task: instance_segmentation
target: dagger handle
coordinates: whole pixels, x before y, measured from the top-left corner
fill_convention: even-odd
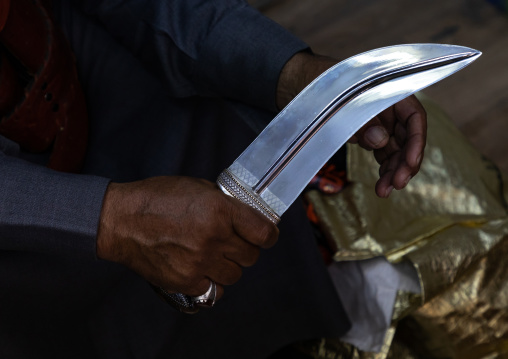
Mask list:
[[[256,194],[250,190],[249,190],[247,186],[227,169],[218,176],[217,183],[219,187],[225,194],[235,198],[257,210],[273,223],[277,225],[281,218]],[[194,303],[196,302],[195,297],[193,297],[179,293],[170,293],[158,286],[151,285],[155,292],[165,301],[183,313],[192,314],[199,312],[199,307]]]
[[[257,210],[273,223],[278,225],[280,218],[260,196],[249,189],[249,186],[245,184],[226,168],[219,176],[217,180],[217,183],[220,189],[226,194],[237,199],[242,202]]]

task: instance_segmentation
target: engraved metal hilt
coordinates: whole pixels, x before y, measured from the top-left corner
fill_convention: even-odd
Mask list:
[[[227,169],[218,176],[217,183],[219,187],[225,194],[235,198],[244,203],[257,210],[273,223],[278,224],[281,218],[256,194],[246,185],[229,171]],[[160,287],[152,285],[152,287],[162,299],[183,313],[192,314],[199,312],[199,306],[196,305],[198,297],[194,297],[178,293],[170,293]]]
[[[227,169],[218,176],[217,184],[224,193],[233,197],[255,209],[261,213],[273,223],[278,225],[280,218],[265,202],[262,198],[251,190],[246,185]]]

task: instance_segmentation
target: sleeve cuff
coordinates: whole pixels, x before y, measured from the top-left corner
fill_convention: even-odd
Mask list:
[[[291,34],[287,30],[249,6],[245,5],[232,9],[215,25],[207,37],[199,55],[196,74],[198,82],[212,86],[215,94],[219,88],[220,95],[269,110],[277,112],[276,101],[276,92],[279,75],[284,65],[295,53],[308,49],[308,45]]]
[[[60,255],[85,257],[92,260],[96,260],[96,238],[103,199],[109,180],[101,177],[69,174],[53,171],[0,153],[0,167],[2,171],[0,178],[0,192],[2,204],[0,208],[0,247],[4,250],[13,250],[42,252]]]

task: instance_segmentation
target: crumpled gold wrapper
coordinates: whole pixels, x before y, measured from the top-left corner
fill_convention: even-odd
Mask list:
[[[468,142],[437,105],[422,95],[418,95],[427,111],[429,126],[427,147],[420,172],[403,191],[393,191],[389,199],[380,199],[375,194],[374,189],[379,167],[370,153],[356,146],[348,146],[348,174],[351,184],[337,195],[327,195],[314,191],[307,193],[307,200],[312,203],[321,222],[321,228],[335,252],[334,259],[338,261],[366,259],[382,255],[392,262],[407,260],[413,263],[418,273],[422,290],[421,297],[399,292],[394,308],[393,323],[395,335],[387,335],[382,353],[362,353],[356,350],[335,358],[490,358],[508,358],[508,237],[507,194],[501,173]],[[340,345],[336,340],[326,340],[320,344],[321,352],[327,352],[326,356],[312,355],[316,358],[334,358],[331,348]]]

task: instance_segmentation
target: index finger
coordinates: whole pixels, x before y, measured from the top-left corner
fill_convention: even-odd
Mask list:
[[[237,235],[246,241],[262,248],[270,248],[275,244],[278,238],[279,231],[276,225],[258,211],[235,199],[231,198],[231,200],[236,202],[235,205],[236,209],[232,218],[233,220],[233,228]]]
[[[413,169],[414,173],[418,170],[422,158],[426,143],[427,127],[427,118],[425,110],[417,98],[413,95],[395,104],[394,109],[398,122],[405,124],[406,130],[406,141],[405,145],[406,155],[406,163]]]

